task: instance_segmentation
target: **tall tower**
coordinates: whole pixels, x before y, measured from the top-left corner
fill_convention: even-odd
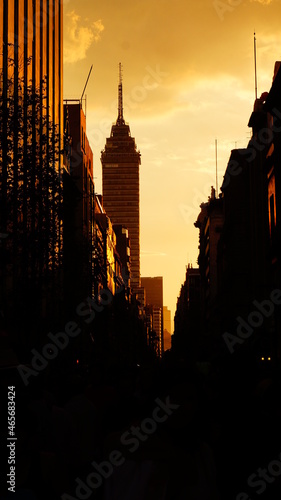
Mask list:
[[[102,170],[103,194],[103,204],[106,212],[114,224],[121,224],[128,228],[131,248],[131,288],[134,293],[140,285],[140,200],[139,177],[139,168],[141,161],[141,156],[136,146],[135,140],[131,135],[129,125],[125,123],[123,113],[122,67],[120,62],[119,67],[118,106],[118,116],[116,122],[112,127],[110,137],[107,138],[105,147],[101,154]]]

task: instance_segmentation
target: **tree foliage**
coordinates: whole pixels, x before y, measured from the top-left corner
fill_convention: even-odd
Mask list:
[[[33,81],[27,82],[24,68],[18,67],[12,57],[8,57],[8,72],[0,71],[0,232],[3,236],[0,240],[0,295],[2,308],[8,300],[12,308],[21,303],[22,310],[26,311],[32,307],[32,301],[41,307],[44,300],[48,303],[55,289],[59,287],[60,271],[62,259],[62,180],[60,169],[60,135],[58,127],[50,117],[48,97],[48,83],[45,77],[36,88]],[[30,58],[28,66],[33,62]]]

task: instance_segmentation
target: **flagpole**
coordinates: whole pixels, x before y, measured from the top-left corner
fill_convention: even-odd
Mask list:
[[[254,57],[255,73],[255,99],[257,99],[257,65],[256,48],[256,34],[254,31]]]
[[[217,138],[215,141],[216,160],[216,196],[218,199],[218,176],[217,161]]]

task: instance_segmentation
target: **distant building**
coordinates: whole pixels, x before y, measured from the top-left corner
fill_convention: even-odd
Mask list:
[[[146,304],[149,305],[154,305],[163,309],[163,277],[141,277],[141,283],[142,287],[144,287],[146,291]]]
[[[95,194],[94,199],[94,219],[95,223],[94,226],[94,292],[93,296],[97,299],[99,295],[101,290],[107,287],[107,271],[106,248],[106,224],[103,224],[103,219],[101,215],[105,213],[102,203],[102,196]]]
[[[186,270],[186,276],[185,281],[181,288],[177,302],[177,306],[174,321],[174,333],[172,337],[172,348],[174,352],[190,361],[198,360],[199,350],[202,344],[201,313],[201,278],[199,268],[194,268],[189,264]]]
[[[157,356],[157,357],[161,357],[162,347],[161,335],[162,321],[162,311],[159,307],[151,305],[146,305],[144,309],[144,315],[146,328],[147,344]]]
[[[141,283],[142,287],[144,287],[146,294],[146,305],[155,308],[157,311],[154,316],[157,325],[153,323],[153,330],[157,332],[158,336],[159,316],[159,309],[161,309],[161,334],[159,337],[159,352],[162,357],[163,351],[164,342],[163,335],[163,277],[141,277]]]
[[[201,296],[202,318],[205,333],[209,335],[218,331],[218,322],[220,318],[217,301],[218,299],[219,279],[218,256],[218,244],[222,230],[224,217],[223,210],[223,201],[222,197],[216,198],[215,189],[212,187],[210,196],[207,202],[201,204],[201,211],[194,225],[199,229],[199,254],[198,261],[201,278]]]
[[[162,337],[163,339],[162,330],[162,309],[159,307],[153,306],[152,309],[152,329],[158,341],[158,355],[161,356],[162,354],[163,348],[163,344]]]
[[[128,229],[122,225],[113,224],[113,229],[116,235],[116,249],[119,255],[122,266],[122,275],[124,282],[124,284],[127,290],[127,294],[130,295],[131,275],[131,254],[129,234]]]
[[[171,349],[171,333],[172,335],[171,328],[171,311],[166,307],[168,306],[163,306],[163,326],[164,332],[163,330],[164,344],[164,351]]]
[[[131,137],[130,128],[125,122],[123,115],[123,104],[122,81],[120,76],[119,92],[118,117],[116,123],[112,127],[110,137],[106,139],[106,144],[101,156],[102,169],[103,199],[104,208],[111,220],[113,224],[120,224],[124,226],[128,229],[131,249],[131,288],[135,293],[140,285],[140,198],[139,175],[139,168],[141,161],[141,156],[136,146],[135,139]]]
[[[105,260],[104,258],[106,273],[106,282],[104,288],[108,289],[114,296],[115,292],[115,274],[116,264],[115,260],[116,242],[116,236],[111,222],[109,218],[105,212],[100,214],[96,214],[96,223],[98,227],[102,229],[102,236],[104,240],[103,245],[103,249],[105,253]],[[121,265],[118,269],[118,274],[121,274]]]
[[[102,289],[108,289],[114,296],[121,288],[125,290],[125,296],[130,301],[130,243],[128,237],[128,231],[122,226],[113,226],[110,219],[104,210],[102,202],[102,197],[99,195],[95,195],[95,208],[94,212],[95,224],[94,249],[94,295],[97,300]]]

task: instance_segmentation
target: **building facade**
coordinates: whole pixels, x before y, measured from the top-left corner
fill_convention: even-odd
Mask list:
[[[162,356],[164,347],[163,330],[163,277],[141,277],[141,286],[145,289],[146,305],[148,308],[152,308],[152,330],[157,334],[159,345],[159,355]],[[161,327],[159,330],[159,323]]]
[[[242,358],[246,356],[258,365],[264,364],[266,360],[274,365],[280,365],[281,342],[280,331],[280,311],[277,306],[272,313],[261,316],[259,304],[264,304],[271,296],[272,291],[280,289],[280,166],[281,103],[280,98],[281,80],[280,63],[275,64],[273,83],[269,93],[265,92],[255,100],[253,110],[248,125],[252,130],[252,135],[246,148],[232,149],[221,188],[222,193],[218,199],[211,195],[208,202],[201,204],[201,211],[195,224],[199,231],[200,251],[198,260],[201,277],[201,316],[203,320],[203,328],[202,332],[206,349],[202,351],[205,360],[210,360],[228,357],[230,353]],[[248,335],[243,337],[243,328],[248,330]]]
[[[174,320],[174,333],[172,337],[172,350],[187,360],[192,361],[196,360],[200,354],[200,349],[202,345],[202,332],[201,323],[202,319],[201,296],[201,277],[199,268],[194,268],[189,263],[186,269],[186,276],[184,284],[181,287],[180,293],[177,300],[177,305]]]
[[[67,316],[76,308],[78,304],[86,298],[94,296],[94,191],[93,168],[93,154],[86,133],[86,117],[80,100],[76,101],[65,101],[64,108],[64,115],[67,122],[69,141],[71,145],[70,162],[70,169],[64,173],[64,272]]]
[[[114,295],[116,290],[116,263],[118,268],[117,272],[119,277],[121,274],[121,262],[119,266],[120,257],[118,255],[117,264],[116,261],[116,236],[111,222],[109,218],[106,213],[96,214],[96,223],[101,230],[103,235],[104,241],[103,247],[105,254],[104,258],[105,268],[105,272],[106,280],[104,288],[107,289]]]
[[[59,320],[62,307],[62,266],[63,244],[62,199],[63,145],[62,62],[62,0],[0,0],[0,94],[1,98],[0,125],[0,232],[1,236],[0,293],[1,310],[14,332],[18,330],[14,313],[15,304],[27,330],[20,337],[15,333],[15,343],[25,348],[39,341],[43,320],[50,325]],[[30,327],[30,313],[33,317],[34,333]]]
[[[123,225],[128,229],[131,249],[131,288],[135,293],[140,285],[140,197],[139,168],[141,161],[141,156],[136,146],[135,140],[131,135],[129,125],[124,122],[123,111],[122,81],[120,77],[119,90],[119,94],[118,117],[116,122],[112,127],[110,137],[106,139],[106,144],[101,156],[102,168],[103,202],[104,208],[113,224],[119,224]]]
[[[171,322],[171,311],[166,307],[168,306],[163,306],[163,325],[164,333],[163,331],[164,343],[164,351],[172,349],[171,348],[171,329],[172,331]]]
[[[128,230],[125,226],[114,224],[113,228],[116,235],[116,249],[119,255],[121,263],[122,269],[122,277],[124,282],[126,298],[130,299],[131,271],[131,254],[129,234]]]
[[[219,289],[218,245],[220,239],[223,226],[224,215],[223,210],[223,201],[222,197],[216,198],[216,193],[212,186],[210,196],[207,202],[201,204],[201,210],[195,225],[199,230],[199,254],[198,261],[201,278],[201,296],[202,318],[205,334],[208,335],[218,331],[218,323],[220,319],[220,314],[218,301]]]
[[[270,141],[265,160],[265,165],[267,177],[268,225],[269,223],[270,271],[272,289],[281,289],[281,100],[280,96],[281,90],[281,62],[277,61],[274,68],[273,83],[263,107],[263,112],[267,114],[268,128],[270,131],[269,137]],[[281,312],[280,307],[275,309],[271,332],[273,350],[277,365],[281,365]]]

